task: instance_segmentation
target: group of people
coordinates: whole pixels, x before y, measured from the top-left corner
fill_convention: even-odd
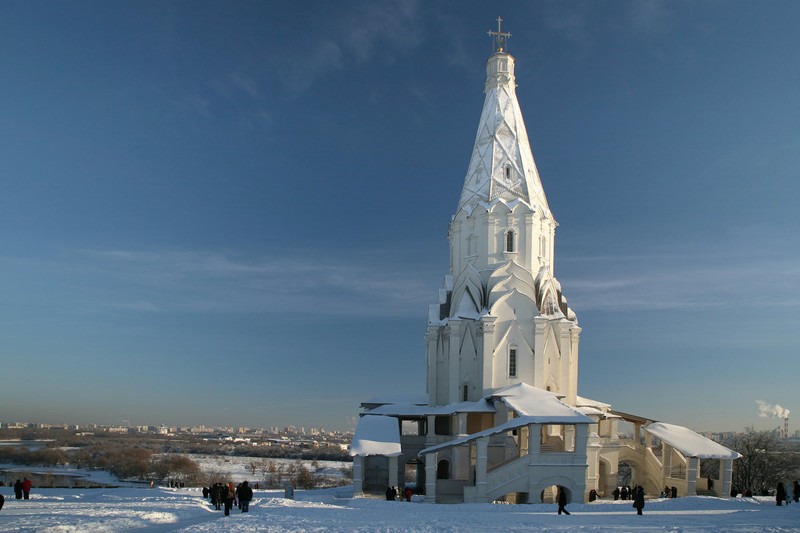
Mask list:
[[[15,495],[16,500],[23,499],[28,500],[30,495],[30,491],[32,486],[32,482],[26,476],[21,480],[17,479],[13,487]]]
[[[792,498],[794,502],[800,502],[800,481],[794,480],[791,496],[782,482],[778,482],[775,494],[776,501],[776,505],[781,506],[785,500],[787,506]]]
[[[778,482],[777,486],[774,492],[764,487],[757,491],[758,495],[763,496],[767,496],[774,495],[778,506],[781,506],[785,501],[787,506],[792,499],[795,502],[800,502],[800,481],[794,480],[791,492],[783,482]],[[747,489],[742,492],[736,486],[731,486],[730,497],[735,498],[742,493],[742,497],[749,498],[754,496],[753,490]]]
[[[413,492],[411,487],[406,487],[402,494],[396,487],[390,486],[386,490],[385,496],[387,501],[396,501],[398,496],[405,499],[405,500],[410,503]]]
[[[619,500],[621,496],[624,501],[629,498],[633,500],[633,507],[637,509],[637,515],[643,515],[642,511],[645,506],[645,498],[643,486],[636,485],[632,489],[624,485],[621,489],[616,487],[613,492],[614,500]],[[567,500],[567,494],[565,489],[559,486],[557,496],[558,514],[570,515],[566,508]],[[595,501],[597,497],[596,491],[592,490],[590,493],[590,501]]]
[[[203,486],[203,498],[209,498],[212,505],[218,510],[224,509],[224,515],[229,516],[232,508],[235,504],[242,513],[249,512],[249,504],[253,497],[253,489],[249,486],[248,481],[244,481],[235,488],[232,481],[226,484],[219,482],[215,483],[209,488]]]
[[[661,498],[677,498],[678,496],[677,491],[677,487],[674,486],[670,488],[669,486],[665,486],[663,490],[661,492],[659,496]]]
[[[13,486],[14,493],[17,500],[23,499],[28,500],[30,496],[30,491],[32,486],[32,482],[26,476],[23,480],[17,479]],[[5,502],[5,496],[0,493],[0,511],[3,507]],[[0,482],[0,485],[4,485],[4,483]]]
[[[630,486],[624,485],[626,486],[616,487],[612,493],[614,501],[621,500],[632,500],[634,499],[637,487],[630,488]],[[670,497],[677,498],[677,488],[672,486],[672,489],[666,486],[660,497],[664,497],[668,498]]]

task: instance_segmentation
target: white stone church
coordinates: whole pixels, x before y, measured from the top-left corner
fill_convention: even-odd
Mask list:
[[[664,487],[676,487],[679,496],[709,493],[725,496],[730,492],[732,462],[740,455],[688,429],[613,410],[610,405],[578,395],[578,359],[581,328],[554,274],[556,221],[550,209],[531,150],[515,90],[514,59],[502,46],[508,35],[497,30],[497,51],[487,61],[484,103],[470,162],[458,204],[449,226],[450,269],[435,305],[430,306],[426,333],[427,394],[418,398],[404,396],[380,397],[364,402],[352,445],[355,493],[383,493],[388,486],[411,486],[429,502],[551,502],[559,486],[572,502],[584,502],[592,489],[601,497],[611,497],[621,462],[631,466],[632,485],[642,485],[649,496],[657,496]],[[700,459],[719,460],[719,480],[700,478]]]

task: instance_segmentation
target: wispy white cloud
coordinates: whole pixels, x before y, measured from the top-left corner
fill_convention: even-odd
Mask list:
[[[436,296],[412,274],[394,266],[391,258],[381,259],[372,254],[365,254],[344,262],[337,258],[308,255],[291,259],[266,257],[242,258],[217,252],[176,251],[84,250],[72,254],[75,261],[88,263],[103,276],[113,280],[104,307],[140,311],[239,312],[292,313],[300,315],[325,313],[330,314],[365,316],[379,312],[385,315],[404,316],[424,316],[426,306]]]
[[[796,259],[778,254],[767,254],[744,261],[741,255],[706,254],[687,255],[676,253],[668,257],[644,255],[637,257],[629,255],[617,258],[611,256],[570,258],[562,259],[562,264],[575,259],[581,263],[580,268],[574,268],[580,275],[562,279],[567,297],[576,310],[636,310],[748,308],[754,311],[770,307],[797,307],[800,303],[800,271],[797,267]],[[591,270],[587,271],[586,264],[592,264]]]
[[[343,69],[349,64],[361,64],[372,59],[380,52],[386,60],[390,60],[392,54],[415,48],[423,42],[422,28],[419,22],[419,1],[399,1],[385,2],[367,2],[332,19],[323,30],[319,38],[308,39],[307,43],[275,57],[277,68],[276,72],[288,92],[296,96],[304,92],[319,80],[336,71]]]

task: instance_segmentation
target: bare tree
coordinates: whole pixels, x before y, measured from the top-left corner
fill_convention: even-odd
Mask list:
[[[776,488],[778,482],[794,479],[800,466],[800,461],[797,454],[788,449],[785,445],[774,433],[766,431],[756,431],[750,426],[745,432],[734,436],[727,444],[731,448],[742,454],[741,458],[735,461],[733,467],[733,485],[743,491],[750,490],[755,494]]]

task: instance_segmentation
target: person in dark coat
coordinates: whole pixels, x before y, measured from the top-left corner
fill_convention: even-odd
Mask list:
[[[231,481],[227,486],[227,487],[223,485],[224,501],[224,515],[228,517],[233,506],[236,499],[236,495],[234,487]]]
[[[613,497],[613,498],[615,501],[619,500],[620,496],[620,491],[619,487],[616,487],[612,493]]]
[[[14,488],[15,497],[17,500],[22,499],[23,489],[23,485],[21,480],[17,479],[15,483],[13,488]]]
[[[0,509],[1,511],[4,504],[5,500],[5,498],[1,493],[0,495]]]
[[[800,481],[796,480],[793,485],[793,498],[794,502],[799,502],[800,500]]]
[[[253,489],[249,486],[248,481],[244,481],[241,485],[239,489],[238,500],[239,498],[239,506],[242,513],[248,512],[249,508],[249,504],[252,499],[253,495]]]
[[[211,491],[211,502],[215,507],[216,510],[221,510],[221,505],[223,500],[222,487],[221,483],[217,482],[212,486]]]
[[[209,495],[209,488],[204,486],[202,489],[203,498],[206,499],[208,499]]]
[[[633,505],[637,510],[637,515],[643,515],[642,510],[645,505],[644,496],[644,492],[643,487],[638,486],[633,489]]]
[[[781,506],[783,502],[786,498],[786,493],[785,488],[782,482],[778,482],[775,496],[776,498],[776,505]]]
[[[559,516],[562,512],[567,515],[571,515],[570,514],[565,507],[567,503],[567,498],[565,490],[559,486],[557,499],[558,505],[558,512]]]

